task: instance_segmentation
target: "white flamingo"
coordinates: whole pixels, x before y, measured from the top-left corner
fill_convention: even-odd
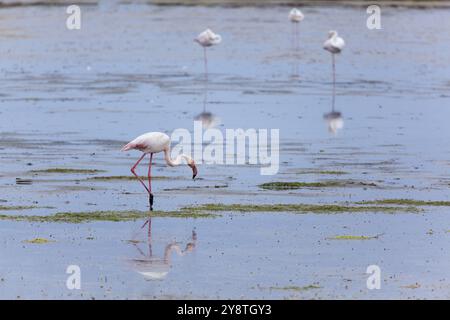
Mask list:
[[[298,23],[299,24],[304,18],[304,16],[302,12],[298,9],[297,8],[293,8],[289,13],[288,17],[289,19],[293,24],[294,42],[294,46],[295,50],[297,50],[299,46]]]
[[[340,37],[338,35],[337,31],[331,30],[333,31],[329,31],[328,38],[323,44],[323,48],[328,51],[332,54],[332,68],[333,84],[333,88],[332,105],[334,111],[335,91],[335,54],[340,54],[343,49],[345,45],[345,44],[344,40]]]
[[[203,47],[204,51],[204,56],[205,74],[205,78],[207,78],[208,71],[207,64],[207,59],[206,48],[220,43],[222,39],[220,35],[216,34],[209,29],[207,29],[200,34],[193,40]]]
[[[297,23],[303,20],[304,19],[304,15],[303,14],[299,9],[295,8],[294,8],[290,11],[289,16],[290,21]]]
[[[164,157],[167,164],[172,167],[180,165],[185,160],[186,164],[192,169],[193,175],[193,180],[197,174],[197,169],[194,160],[187,155],[183,154],[178,155],[175,159],[171,159],[170,154],[170,140],[169,136],[161,132],[150,132],[139,136],[124,146],[120,151],[128,151],[134,149],[141,151],[143,154],[133,166],[131,169],[132,174],[134,175],[145,188],[149,195],[150,210],[153,210],[153,197],[151,185],[151,170],[153,155],[155,153],[164,152]],[[135,170],[138,165],[148,153],[150,157],[148,172],[148,188],[145,184],[143,180],[136,174]]]

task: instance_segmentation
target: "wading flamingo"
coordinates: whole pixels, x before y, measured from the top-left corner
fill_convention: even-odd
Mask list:
[[[133,166],[131,169],[132,174],[134,175],[145,188],[149,195],[150,210],[153,210],[153,197],[151,185],[151,170],[153,155],[155,153],[164,152],[164,157],[167,164],[172,167],[180,165],[183,159],[185,160],[187,165],[192,169],[193,175],[193,180],[197,174],[197,169],[194,160],[190,157],[184,154],[180,154],[174,159],[170,159],[170,140],[169,136],[161,132],[150,132],[139,136],[124,146],[120,151],[128,151],[134,149],[141,151],[143,154]],[[135,170],[138,165],[148,153],[150,157],[148,172],[148,188],[145,184],[143,180],[136,174]]]
[[[332,55],[332,68],[333,84],[332,103],[332,107],[334,111],[335,95],[335,54],[339,54],[342,50],[344,48],[345,44],[344,40],[340,37],[338,35],[337,31],[331,30],[333,31],[329,31],[328,39],[324,42],[323,47],[325,50],[329,51]]]
[[[209,29],[207,29],[200,34],[193,40],[203,47],[204,51],[204,56],[205,74],[205,78],[206,80],[208,76],[207,59],[206,48],[220,43],[222,39],[220,35],[216,34]]]
[[[293,28],[294,48],[297,52],[298,51],[299,45],[299,39],[298,24],[304,19],[304,15],[303,14],[299,9],[293,8],[289,13],[288,17],[291,22],[293,23]]]

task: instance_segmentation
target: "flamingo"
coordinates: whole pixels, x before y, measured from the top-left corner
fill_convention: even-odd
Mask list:
[[[200,114],[195,117],[195,120],[200,120],[205,127],[208,128],[216,125],[215,116],[211,113],[206,110],[207,101],[208,83],[208,74],[207,59],[206,48],[221,43],[221,36],[213,32],[209,29],[207,29],[200,34],[193,40],[204,48],[204,54],[205,76],[205,86],[204,91],[203,110]]]
[[[209,29],[206,29],[206,30],[199,34],[194,40],[196,42],[204,48],[204,55],[205,75],[205,79],[207,79],[208,70],[207,65],[207,61],[206,48],[220,43],[222,39],[220,35],[216,34]]]
[[[122,147],[121,151],[138,150],[144,153],[142,155],[138,160],[131,168],[132,173],[145,188],[149,195],[150,210],[153,210],[153,195],[151,185],[151,170],[153,154],[161,152],[164,152],[164,157],[167,164],[172,167],[180,165],[184,159],[189,167],[192,169],[193,174],[192,178],[194,179],[197,174],[197,170],[196,165],[193,159],[187,155],[183,154],[178,155],[175,159],[171,159],[170,154],[170,140],[169,136],[161,132],[150,132],[139,136]],[[138,165],[148,153],[150,157],[148,172],[148,188],[140,177],[136,174],[135,170]]]
[[[303,14],[299,9],[295,8],[293,8],[289,13],[288,17],[290,21],[294,24],[294,31],[293,29],[294,37],[294,44],[295,50],[298,50],[298,44],[299,46],[298,37],[298,24],[304,19],[304,15]]]
[[[332,107],[334,110],[335,94],[335,54],[337,54],[341,53],[342,49],[344,48],[345,44],[344,40],[340,37],[338,35],[337,31],[331,30],[333,31],[329,31],[328,38],[323,44],[323,48],[328,51],[332,54],[332,64],[333,86]]]

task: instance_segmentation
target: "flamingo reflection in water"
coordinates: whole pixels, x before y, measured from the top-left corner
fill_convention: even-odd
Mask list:
[[[337,131],[343,128],[344,124],[342,113],[338,111],[334,111],[332,108],[332,111],[328,113],[324,114],[324,119],[327,123],[329,132],[335,135],[337,134]]]
[[[183,250],[179,243],[174,241],[169,243],[165,246],[164,252],[162,257],[153,254],[151,224],[151,218],[149,218],[143,227],[148,224],[148,241],[147,246],[148,254],[146,254],[139,245],[140,241],[129,241],[135,247],[139,254],[139,258],[129,260],[133,269],[138,273],[143,276],[145,280],[149,281],[156,280],[164,280],[170,271],[171,263],[171,257],[174,252],[179,256],[184,256],[194,251],[196,247],[197,237],[195,230],[192,231],[191,238],[187,242]]]
[[[204,96],[203,97],[203,111],[194,118],[195,121],[200,121],[205,129],[217,127],[220,123],[220,118],[215,115],[211,112],[207,110],[208,98],[208,81],[209,80],[205,79],[205,86],[203,92]]]

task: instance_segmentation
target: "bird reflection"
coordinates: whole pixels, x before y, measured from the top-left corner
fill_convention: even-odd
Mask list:
[[[328,131],[334,135],[336,135],[338,131],[338,130],[342,129],[344,125],[344,121],[341,112],[335,110],[335,92],[334,89],[332,93],[331,112],[325,113],[323,117],[326,122],[328,127]]]
[[[201,121],[202,125],[205,129],[212,128],[220,124],[220,119],[212,113],[208,111],[207,112],[208,94],[208,81],[206,77],[205,80],[204,92],[203,107],[203,111],[194,118],[194,120],[199,121]]]
[[[332,93],[331,112],[325,113],[323,117],[326,122],[328,127],[328,131],[334,135],[336,135],[338,131],[344,127],[344,121],[341,112],[335,110],[335,92],[334,89]]]
[[[344,124],[343,118],[341,112],[335,111],[331,111],[331,112],[324,114],[324,118],[327,122],[329,132],[335,135],[337,134],[337,131],[343,128]]]
[[[199,121],[201,121],[203,126],[205,129],[212,128],[218,125],[220,122],[219,118],[215,116],[215,115],[208,111],[204,110],[203,112],[197,115],[194,119],[194,120]]]
[[[171,242],[166,245],[162,256],[153,255],[152,242],[151,219],[150,217],[142,227],[148,226],[148,237],[147,248],[148,254],[140,247],[140,243],[136,241],[130,242],[139,253],[139,258],[131,259],[130,262],[133,269],[144,277],[144,279],[149,281],[156,280],[164,280],[170,271],[171,263],[171,257],[174,252],[179,256],[183,256],[195,250],[197,239],[197,235],[194,229],[192,232],[191,239],[188,241],[183,250],[181,244],[175,241]]]

